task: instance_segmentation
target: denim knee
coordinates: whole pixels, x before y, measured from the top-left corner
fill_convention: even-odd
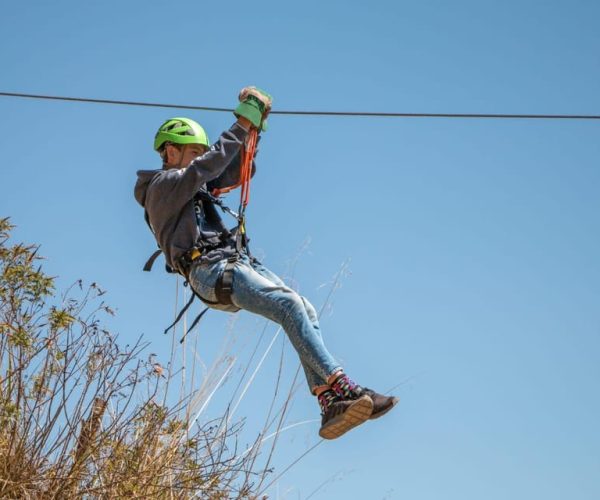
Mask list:
[[[306,311],[304,304],[300,296],[294,291],[286,287],[281,290],[281,294],[277,301],[281,307],[281,311],[283,315],[281,319],[281,325],[290,318],[296,317],[299,315],[304,315]]]

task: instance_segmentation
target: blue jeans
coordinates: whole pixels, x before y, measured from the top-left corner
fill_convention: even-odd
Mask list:
[[[339,364],[325,348],[316,311],[309,301],[284,284],[280,278],[261,264],[242,254],[233,271],[233,281],[231,299],[234,305],[210,305],[216,309],[234,312],[243,309],[260,315],[281,325],[299,356],[310,389],[319,386],[326,385],[326,381],[330,375],[341,369]],[[197,263],[191,268],[189,276],[190,285],[203,298],[209,301],[216,301],[215,285],[227,261],[223,260],[214,263]]]

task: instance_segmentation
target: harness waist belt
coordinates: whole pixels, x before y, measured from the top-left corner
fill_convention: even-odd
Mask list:
[[[180,273],[187,279],[192,263],[196,260],[201,257],[202,253],[200,249],[195,247],[188,251],[178,258],[177,262]]]

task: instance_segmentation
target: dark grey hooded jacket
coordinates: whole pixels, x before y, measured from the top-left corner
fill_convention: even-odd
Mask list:
[[[138,170],[134,194],[136,199],[146,210],[152,230],[169,266],[177,271],[177,260],[197,244],[199,240],[209,238],[218,232],[218,228],[211,226],[209,221],[203,219],[201,211],[197,217],[193,199],[198,190],[205,186],[210,191],[215,188],[222,188],[234,185],[238,182],[240,173],[240,151],[248,131],[236,122],[229,130],[224,132],[205,154],[194,159],[188,167],[182,169]],[[236,243],[232,240],[221,248],[208,252],[204,258],[212,262],[233,255]]]

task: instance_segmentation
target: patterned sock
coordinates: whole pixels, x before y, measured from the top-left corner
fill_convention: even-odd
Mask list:
[[[335,402],[340,401],[340,398],[333,390],[329,389],[324,391],[317,397],[319,404],[321,408],[321,414],[325,414],[329,407]]]
[[[331,385],[332,390],[340,397],[344,399],[353,399],[357,397],[360,390],[360,387],[345,374],[342,374],[337,377]]]

